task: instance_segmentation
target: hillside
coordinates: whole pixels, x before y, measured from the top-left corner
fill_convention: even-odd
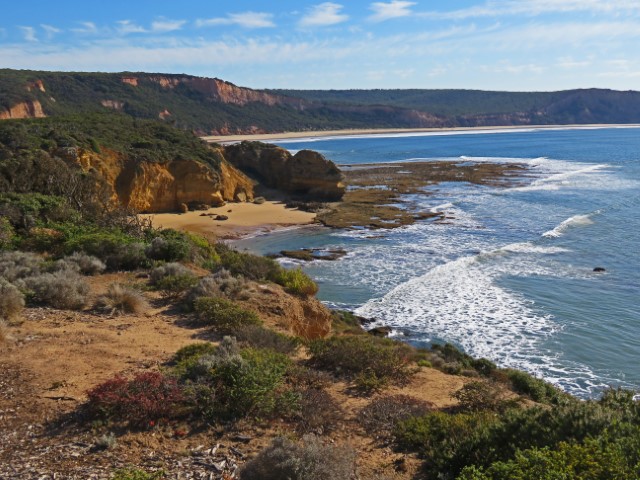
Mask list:
[[[201,134],[215,135],[365,128],[409,128],[549,124],[640,123],[640,92],[590,89],[555,92],[497,92],[466,90],[271,90],[261,91],[237,86],[223,80],[185,75],[134,72],[99,73],[24,71],[1,69],[0,74],[0,119],[17,118],[55,117],[76,114],[115,112],[142,119],[160,119],[169,124]]]

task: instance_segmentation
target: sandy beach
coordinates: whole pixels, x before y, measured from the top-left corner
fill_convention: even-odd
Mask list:
[[[316,214],[293,209],[285,208],[284,203],[268,201],[263,204],[243,203],[229,203],[223,207],[213,208],[206,211],[191,211],[187,213],[163,213],[142,215],[146,218],[151,218],[154,227],[170,228],[189,231],[200,234],[210,239],[234,239],[263,232],[267,232],[282,228],[313,224]],[[215,220],[217,215],[227,216],[228,220]]]
[[[400,128],[386,129],[352,129],[317,131],[291,132],[264,134],[255,134],[203,136],[202,139],[208,142],[226,144],[239,142],[244,140],[255,141],[270,141],[315,138],[341,136],[380,135],[410,134],[465,133],[476,133],[502,131],[511,131],[541,129],[582,129],[605,128],[638,128],[640,124],[585,124],[583,125],[526,125],[504,126],[464,127],[440,128],[416,128],[404,129]]]

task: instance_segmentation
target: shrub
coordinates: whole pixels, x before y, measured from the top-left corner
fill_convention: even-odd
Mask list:
[[[197,343],[195,344],[191,344],[181,348],[175,353],[172,359],[174,375],[184,378],[190,378],[201,357],[208,355],[214,355],[219,348],[211,343]]]
[[[4,249],[8,249],[12,246],[16,236],[13,227],[8,219],[4,217],[0,217],[0,250]]]
[[[216,243],[215,249],[220,258],[221,266],[229,271],[234,275],[241,275],[250,280],[272,280],[278,276],[282,268],[278,263],[271,259],[264,257],[236,251],[225,244],[221,243]]]
[[[175,262],[170,262],[155,268],[151,271],[149,276],[151,284],[155,285],[162,280],[167,277],[187,276],[188,275],[194,276],[191,270],[182,264]]]
[[[433,409],[433,404],[405,395],[392,395],[390,396],[382,396],[372,401],[358,413],[358,418],[359,422],[368,434],[383,437],[389,437],[398,424],[398,423],[412,417],[423,416]]]
[[[166,376],[158,372],[145,372],[137,375],[131,380],[118,376],[99,385],[87,392],[89,410],[97,415],[120,421],[125,421],[132,425],[140,427],[147,426],[158,420],[174,418],[181,414],[184,403],[184,397],[181,389],[175,379]]]
[[[246,300],[250,298],[250,286],[248,281],[242,276],[233,276],[227,269],[222,269],[215,273],[206,277],[200,279],[198,284],[190,291],[188,297],[191,304],[199,297],[226,297],[232,299],[239,299]]]
[[[516,452],[515,457],[511,460],[504,462],[497,462],[484,469],[473,466],[464,468],[457,480],[513,480],[565,479],[588,480],[601,480],[637,478],[639,465],[629,462],[630,458],[625,456],[616,445],[603,445],[598,441],[591,439],[582,444],[577,444],[561,442],[555,449],[545,448],[537,448]]]
[[[28,252],[13,251],[9,252],[0,252],[0,276],[9,282],[13,283],[19,280],[38,275],[40,274],[43,261],[39,255]]]
[[[318,367],[352,379],[359,375],[367,374],[384,383],[406,381],[413,372],[408,368],[413,349],[409,346],[389,339],[363,335],[359,336],[334,337],[327,339],[313,341],[310,345],[310,349],[312,356],[311,360]]]
[[[496,384],[485,381],[474,381],[466,384],[451,396],[459,401],[458,409],[469,411],[483,411],[483,410],[500,412],[505,410],[510,407],[515,406],[516,400],[508,400],[505,396],[503,391]]]
[[[155,284],[156,288],[161,292],[162,297],[168,300],[177,300],[183,297],[186,293],[189,290],[197,284],[198,280],[192,273],[181,275],[172,275],[166,276],[159,280]]]
[[[513,390],[518,393],[529,396],[534,401],[542,403],[554,403],[560,400],[563,396],[562,392],[552,385],[525,372],[518,370],[507,370],[506,373],[512,385]]]
[[[150,259],[172,262],[188,260],[192,258],[193,246],[188,235],[182,232],[171,229],[160,230],[159,235],[152,239],[150,244],[146,250],[146,254]]]
[[[109,270],[114,271],[124,270],[125,271],[135,270],[141,268],[146,268],[150,266],[150,262],[145,253],[146,244],[139,242],[135,242],[129,244],[116,246],[111,253],[103,257]]]
[[[274,279],[275,282],[283,286],[286,291],[295,295],[304,296],[310,296],[315,295],[318,291],[318,286],[307,274],[303,272],[301,268],[287,269],[283,268]]]
[[[58,272],[42,274],[38,276],[26,279],[26,285],[33,293],[31,298],[34,302],[51,306],[55,308],[64,309],[80,309],[86,304],[89,287],[83,279],[76,274],[71,274],[66,271],[58,271]]]
[[[344,413],[337,401],[327,391],[317,388],[308,388],[299,392],[298,410],[296,418],[298,430],[304,433],[314,433],[320,435],[328,433],[336,429],[343,417]]]
[[[0,278],[0,320],[10,322],[14,321],[19,317],[23,310],[25,305],[24,295],[15,286]]]
[[[112,314],[120,314],[133,313],[138,314],[143,312],[148,309],[148,304],[141,292],[132,288],[119,284],[111,284],[108,288],[107,292],[99,297],[96,301],[94,308]]]
[[[247,310],[227,300],[221,298],[205,297],[201,297],[196,300],[194,304],[194,308],[198,316],[198,320],[200,324],[214,327],[218,331],[224,333],[232,333],[240,327],[248,325],[260,325],[261,321],[255,312]]]
[[[285,390],[280,388],[284,386],[285,376],[291,366],[291,362],[286,356],[268,350],[254,349],[245,349],[240,352],[240,359],[232,357],[226,362],[221,363],[211,372],[211,379],[216,387],[218,398],[218,402],[222,409],[221,413],[233,417],[241,417],[249,415],[265,415],[269,416],[275,413],[289,410],[293,406],[285,404],[290,399]]]
[[[285,354],[289,354],[295,351],[301,343],[297,338],[285,335],[266,328],[260,325],[251,324],[238,327],[234,332],[234,334],[238,341],[245,344],[250,347],[264,349],[270,349]]]
[[[321,441],[314,436],[304,436],[302,443],[294,443],[286,438],[280,437],[274,439],[272,443],[241,469],[240,480],[343,480],[351,478],[355,473],[355,453],[352,449],[343,445],[339,446],[323,445]]]
[[[88,255],[82,252],[75,252],[70,256],[65,257],[64,260],[76,265],[81,273],[85,275],[96,275],[102,273],[106,269],[106,265],[101,260],[94,256]]]

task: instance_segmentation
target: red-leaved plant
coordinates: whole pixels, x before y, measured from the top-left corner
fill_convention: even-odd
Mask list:
[[[155,425],[158,420],[175,418],[179,416],[185,403],[185,397],[181,388],[174,379],[157,372],[147,372],[136,375],[132,380],[117,376],[95,387],[87,392],[89,408],[94,414],[120,421],[126,421],[130,424],[139,427]]]

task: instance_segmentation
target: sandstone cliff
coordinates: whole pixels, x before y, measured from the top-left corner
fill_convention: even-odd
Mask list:
[[[283,148],[269,144],[245,141],[241,143],[224,147],[225,158],[232,164],[247,174],[256,178],[259,182],[268,187],[310,200],[321,201],[336,201],[341,199],[345,191],[342,174],[335,164],[317,152],[307,150],[303,150],[293,155]]]
[[[0,109],[0,120],[7,119],[41,118],[46,117],[45,113],[44,113],[40,102],[36,100],[26,101],[18,103],[7,109]]]
[[[105,149],[99,154],[79,148],[60,149],[56,154],[67,161],[78,165],[85,171],[93,170],[98,172],[112,188],[112,200],[140,212],[154,213],[178,210],[181,204],[203,204],[218,206],[229,200],[253,200],[253,184],[249,178],[222,159],[219,170],[195,160],[174,160],[166,163],[143,162],[132,159],[121,153]]]

